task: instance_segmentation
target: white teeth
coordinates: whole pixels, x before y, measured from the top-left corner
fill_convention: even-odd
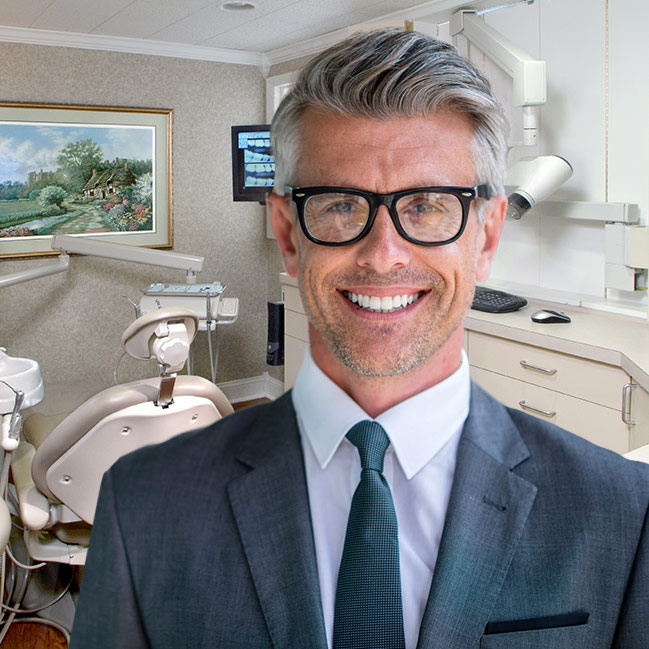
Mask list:
[[[410,295],[406,294],[391,296],[384,296],[382,297],[359,294],[352,292],[344,292],[345,297],[352,302],[365,309],[376,312],[387,313],[392,312],[407,307],[420,297],[419,293]]]

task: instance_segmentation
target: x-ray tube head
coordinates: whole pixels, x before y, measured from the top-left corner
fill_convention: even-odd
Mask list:
[[[560,156],[552,155],[523,159],[516,163],[507,173],[505,183],[511,185],[518,185],[514,192],[508,197],[507,217],[519,219],[537,203],[546,199],[556,191],[573,174],[573,169],[569,162]]]

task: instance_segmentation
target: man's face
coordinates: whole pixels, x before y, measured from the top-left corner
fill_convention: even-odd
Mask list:
[[[338,361],[354,372],[367,376],[389,376],[407,373],[433,359],[455,333],[456,340],[472,298],[475,279],[486,278],[502,222],[502,214],[494,217],[491,203],[485,211],[485,225],[480,225],[473,208],[464,234],[454,243],[437,247],[426,247],[408,242],[397,233],[386,207],[381,205],[370,233],[357,243],[340,247],[329,247],[311,243],[301,232],[288,201],[274,195],[270,202],[276,234],[289,275],[298,276],[302,300],[309,319],[312,353],[321,368]],[[438,113],[428,117],[379,120],[340,117],[332,113],[310,110],[303,115],[301,126],[301,153],[297,174],[297,187],[326,186],[354,188],[383,193],[428,186],[474,186],[478,183],[472,161],[472,130],[468,121],[458,113]],[[383,307],[394,305],[396,295],[402,306],[389,312],[371,310],[380,302]],[[370,308],[359,306],[358,296],[369,296]]]

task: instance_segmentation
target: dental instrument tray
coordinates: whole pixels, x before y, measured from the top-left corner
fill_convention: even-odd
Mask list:
[[[139,306],[143,314],[157,309],[171,306],[188,308],[194,311],[200,320],[200,329],[204,331],[207,321],[211,321],[210,328],[219,320],[221,303],[225,301],[221,295],[226,287],[219,282],[199,284],[173,284],[155,283],[141,290],[143,294]]]
[[[215,297],[224,291],[225,287],[219,282],[215,282],[208,284],[174,284],[154,283],[141,290],[146,295],[182,296],[187,297],[192,296],[207,297],[205,296]]]
[[[474,298],[471,308],[476,310],[493,313],[506,313],[515,311],[520,309],[527,305],[527,300],[522,297],[494,289],[491,289],[484,286],[476,286]]]

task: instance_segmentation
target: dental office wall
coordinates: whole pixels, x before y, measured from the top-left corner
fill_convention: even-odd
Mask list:
[[[575,173],[549,200],[634,203],[639,206],[641,223],[647,225],[649,210],[649,128],[645,110],[649,102],[649,76],[646,71],[649,52],[646,27],[649,23],[649,4],[642,0],[538,0],[531,6],[522,5],[488,14],[487,22],[532,56],[547,62],[547,103],[540,108],[540,135],[537,147],[513,147],[509,157],[510,164],[525,156],[557,154],[570,160]],[[507,220],[489,282],[538,297],[576,302],[647,316],[647,291],[623,292],[609,290],[606,304],[601,303],[604,296],[605,247],[604,224],[596,221],[580,221],[552,216],[542,203],[519,221]],[[475,51],[472,58],[486,70],[502,100],[511,96],[511,79]],[[512,141],[522,140],[521,108],[511,109]]]
[[[264,123],[264,79],[257,67],[121,53],[4,43],[0,45],[0,100],[9,101],[173,108],[173,250],[206,257],[199,281],[219,281],[228,286],[225,295],[240,298],[239,321],[220,328],[218,383],[259,376],[270,369],[265,363],[266,337],[266,300],[278,296],[267,286],[271,259],[273,280],[276,274],[275,243],[266,239],[264,209],[256,203],[233,203],[231,186],[230,125],[240,123]],[[74,256],[68,272],[1,289],[0,344],[12,355],[37,359],[51,394],[69,396],[75,402],[112,384],[114,367],[122,351],[120,341],[122,332],[134,318],[134,309],[122,295],[138,302],[142,288],[155,281],[184,283],[184,272],[105,259]],[[119,382],[156,374],[153,364],[124,357],[118,372]],[[53,257],[0,261],[0,275],[53,262]],[[199,333],[195,347],[195,373],[210,376],[205,333]]]

